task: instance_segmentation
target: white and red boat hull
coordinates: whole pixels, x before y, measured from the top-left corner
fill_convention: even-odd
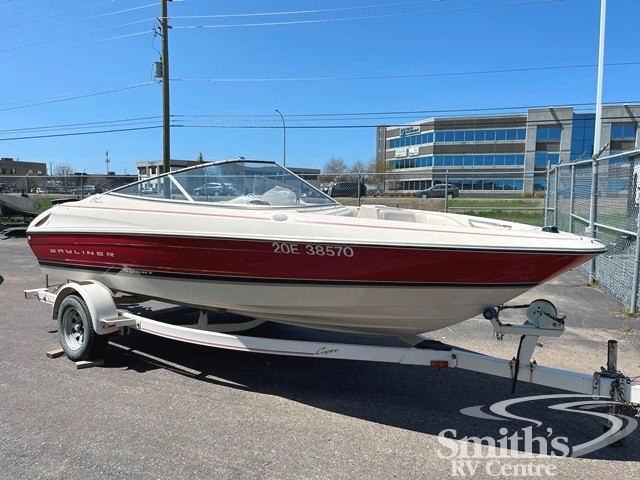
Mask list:
[[[76,202],[58,205],[34,219],[28,230],[29,243],[45,274],[75,281],[91,280],[100,282],[112,290],[205,309],[221,309],[258,318],[325,329],[399,336],[430,331],[466,320],[588,260],[604,251],[604,246],[594,240],[569,234],[543,231],[538,227],[452,214],[376,206],[344,207],[281,167],[269,162],[228,161],[171,172],[154,183],[166,193],[149,196],[153,189],[140,182]],[[191,196],[211,181],[227,184],[233,198]]]

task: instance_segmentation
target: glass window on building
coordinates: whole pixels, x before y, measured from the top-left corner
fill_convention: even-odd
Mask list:
[[[570,161],[575,161],[581,159],[589,159],[593,154],[593,150],[595,130],[595,113],[589,113],[587,114],[574,114],[573,119],[573,123],[571,143]]]
[[[536,141],[559,141],[561,137],[562,128],[555,126],[538,126],[536,133]]]
[[[635,139],[636,133],[636,123],[616,123],[611,125],[611,140],[631,140]]]
[[[555,165],[559,162],[559,153],[539,152],[535,154],[535,168],[546,168],[548,164]]]

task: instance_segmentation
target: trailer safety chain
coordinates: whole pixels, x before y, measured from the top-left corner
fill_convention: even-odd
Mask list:
[[[608,376],[615,376],[614,380],[612,380],[609,394],[609,398],[614,402],[620,404],[620,414],[628,413],[631,416],[640,417],[640,405],[632,403],[626,399],[625,392],[625,384],[630,383],[632,380],[620,372],[607,372],[605,368],[601,366],[601,375]]]

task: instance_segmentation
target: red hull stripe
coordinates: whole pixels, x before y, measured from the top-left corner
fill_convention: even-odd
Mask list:
[[[287,285],[316,285],[320,286],[327,285],[354,286],[381,287],[450,287],[487,288],[532,287],[538,284],[521,283],[513,284],[493,284],[484,282],[477,284],[450,283],[416,282],[351,281],[343,280],[290,279],[261,277],[231,276],[197,275],[181,273],[172,273],[152,271],[145,271],[145,277],[156,278],[166,278],[200,282],[229,283],[280,284]],[[103,275],[116,275],[123,271],[123,268],[86,266],[74,264],[45,262],[39,262],[40,266],[60,269],[77,270],[82,270]]]
[[[271,279],[325,282],[381,282],[415,284],[498,285],[503,284],[537,284],[581,264],[596,255],[555,252],[531,252],[419,248],[408,249],[391,247],[323,245],[288,242],[275,242],[229,239],[119,235],[30,234],[29,243],[39,262],[106,269],[127,269],[142,275],[159,273],[241,279]]]

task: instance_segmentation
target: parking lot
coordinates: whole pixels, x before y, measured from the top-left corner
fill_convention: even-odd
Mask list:
[[[465,415],[459,410],[510,399],[511,381],[463,371],[374,363],[242,353],[184,344],[136,332],[111,341],[103,366],[79,370],[67,358],[48,359],[44,353],[59,346],[49,305],[23,299],[23,290],[43,286],[45,280],[23,237],[0,241],[0,478],[88,479],[117,478],[152,479],[201,478],[426,478],[520,476],[516,465],[543,465],[536,476],[562,478],[637,478],[640,473],[640,428],[626,437],[624,445],[600,449],[579,459],[544,455],[531,458],[491,457],[486,448],[465,464],[454,464],[439,436],[445,430],[458,432],[456,436],[501,437],[500,430],[526,429],[530,422],[497,422]],[[640,320],[619,315],[623,308],[596,289],[585,287],[581,278],[570,272],[513,302],[520,303],[547,297],[567,316],[567,330],[561,338],[543,340],[544,346],[533,354],[539,365],[592,373],[606,363],[606,340],[619,340],[619,369],[631,377],[640,375]],[[572,445],[586,442],[602,434],[602,421],[591,416],[550,410],[545,402],[522,403],[518,414],[541,421],[547,438],[567,438]],[[432,338],[483,353],[509,358],[516,354],[517,338],[496,341],[488,321],[478,318],[433,333]],[[294,335],[308,339],[400,345],[399,341],[369,339],[267,324],[263,329],[274,335]],[[515,398],[562,392],[519,383]],[[514,310],[502,320],[521,321]],[[474,475],[466,468],[478,462]]]

